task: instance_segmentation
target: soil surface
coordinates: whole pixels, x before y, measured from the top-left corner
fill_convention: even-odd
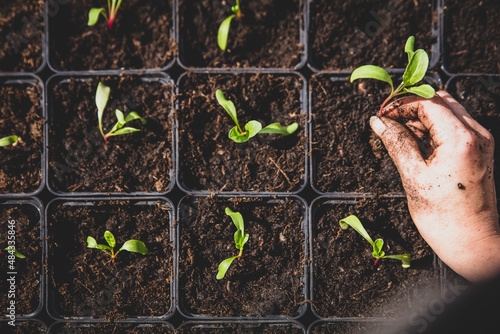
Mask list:
[[[313,260],[314,266],[313,275],[314,279],[313,304],[314,308],[319,315],[325,317],[361,317],[374,316],[389,317],[405,315],[409,307],[419,305],[421,295],[432,289],[437,289],[439,282],[439,268],[434,265],[434,254],[421,237],[412,221],[404,200],[400,199],[384,200],[359,200],[356,205],[338,204],[327,204],[313,206],[314,214],[313,223]],[[351,228],[345,231],[340,228],[338,221],[352,214],[358,217],[373,240],[381,237],[384,241],[384,251],[389,255],[411,253],[411,267],[407,269],[402,268],[401,261],[381,258],[375,267],[372,255],[372,246],[358,233]]]
[[[44,30],[44,20],[43,13],[45,4],[45,0],[28,0],[20,2],[15,0],[2,0],[0,8],[0,47],[0,72],[7,72],[21,71],[26,72],[35,72],[42,64],[42,38]]]
[[[131,0],[123,2],[119,9],[111,30],[108,27],[108,23],[101,14],[96,25],[89,27],[87,23],[89,9],[105,7],[106,2],[101,0],[69,0],[67,4],[58,6],[52,10],[53,14],[49,13],[50,21],[49,26],[51,63],[59,70],[96,70],[125,68],[129,69],[162,68],[168,65],[172,60],[177,48],[175,43],[171,38],[173,24],[172,19],[172,0]]]
[[[169,230],[170,221],[168,207],[165,202],[157,202],[150,205],[124,201],[111,202],[107,201],[96,201],[92,207],[83,202],[81,206],[69,205],[59,202],[55,203],[48,208],[48,232],[49,308],[64,317],[95,317],[113,320],[137,316],[160,316],[167,313],[171,306],[171,283],[173,275],[173,253]],[[133,239],[143,241],[149,251],[146,255],[122,251],[111,263],[111,257],[101,250],[87,248],[87,236],[93,236],[99,244],[107,244],[103,236],[106,230],[112,232],[119,248],[125,241]]]
[[[43,144],[43,136],[42,129],[43,125],[41,88],[37,85],[25,84],[10,84],[0,83],[0,100],[2,104],[0,111],[0,138],[17,135],[21,140],[15,145],[0,147],[0,153],[2,164],[0,171],[0,193],[31,193],[39,189],[41,182],[41,159]]]
[[[175,333],[175,331],[166,325],[156,324],[101,324],[97,323],[85,324],[75,324],[61,323],[51,329],[51,334],[101,334],[105,333],[118,334],[152,334]]]
[[[234,18],[231,23],[226,52],[221,51],[217,43],[217,33],[221,22],[232,14],[231,7],[236,2],[232,1],[180,0],[179,12],[180,42],[181,46],[180,59],[184,65],[192,67],[259,67],[292,68],[300,63],[304,47],[300,42],[300,31],[303,21],[304,0],[266,0],[240,1],[240,7],[243,15],[241,19]]]
[[[306,147],[305,126],[305,113],[302,109],[300,100],[302,80],[294,76],[258,75],[195,75],[187,74],[180,83],[180,109],[178,114],[179,130],[179,144],[180,178],[187,188],[199,190],[288,192],[299,190],[305,181],[305,151]],[[286,125],[298,122],[300,126],[296,132],[288,136],[272,134],[257,135],[245,143],[236,143],[228,137],[228,133],[235,125],[229,115],[215,100],[215,89],[221,89],[227,98],[235,103],[239,122],[242,127],[250,120],[257,120],[264,126],[276,122]]]
[[[398,0],[357,0],[353,1],[335,0],[327,1],[311,1],[310,32],[310,61],[312,65],[321,70],[341,70],[353,69],[363,65],[370,64],[388,68],[392,67],[405,68],[408,59],[404,51],[405,43],[409,36],[416,36],[415,49],[422,47],[432,59],[431,47],[438,40],[432,34],[432,24],[437,25],[437,19],[432,11],[431,1],[425,0],[404,1]]]
[[[2,298],[0,298],[0,308],[4,315],[11,300],[15,300],[16,315],[26,315],[35,312],[41,303],[40,297],[41,289],[40,283],[41,273],[42,251],[42,241],[40,233],[40,213],[34,206],[26,204],[0,204],[0,247],[1,251],[0,258],[0,290]],[[22,259],[15,257],[13,264],[8,262],[9,253],[4,250],[8,245],[8,241],[9,231],[14,231],[16,250],[27,258]],[[17,272],[15,276],[15,298],[7,298],[10,290],[10,285],[7,281],[11,276],[7,272]],[[12,225],[8,223],[12,220],[16,222]],[[14,266],[14,270],[10,269],[10,265]],[[13,229],[8,227],[13,226]]]
[[[500,11],[500,2],[497,0],[485,0],[481,1],[467,0],[446,0],[445,5],[444,27],[445,45],[444,53],[445,65],[450,72],[457,73],[500,73],[500,47],[498,42],[500,39],[500,22],[497,15]]]
[[[144,81],[138,76],[121,76],[119,77],[95,77],[82,80],[72,78],[49,87],[49,93],[53,106],[49,134],[50,151],[49,184],[54,190],[64,192],[150,192],[163,193],[169,189],[171,179],[172,157],[172,125],[170,116],[172,105],[172,87],[155,78],[150,81]],[[94,99],[99,80],[111,88],[110,98],[103,117],[103,127],[105,133],[111,130],[116,121],[114,109],[119,109],[126,115],[133,110],[148,121],[144,126],[138,119],[125,125],[141,130],[134,133],[112,137],[105,143],[98,129],[97,110]]]
[[[302,207],[298,201],[287,199],[279,202],[265,203],[255,199],[232,199],[230,202],[214,198],[199,199],[199,204],[184,203],[184,213],[181,217],[180,228],[179,288],[181,309],[188,313],[217,317],[259,316],[284,315],[291,317],[297,316],[305,297],[302,292],[304,275],[304,234],[301,227],[303,222]],[[245,232],[251,236],[244,247],[242,257],[232,263],[224,278],[220,280],[216,279],[219,264],[227,258],[238,255],[234,242],[235,227],[230,217],[225,214],[226,206],[243,215]]]
[[[187,326],[177,331],[182,334],[193,333],[201,334],[203,333],[212,334],[223,334],[230,333],[247,334],[272,333],[301,334],[305,332],[297,325],[285,324],[240,323],[238,324],[227,323],[223,324],[207,324]]]
[[[312,334],[355,334],[392,333],[391,329],[394,329],[395,325],[389,322],[370,322],[365,321],[361,322],[346,322],[324,323],[319,323],[312,328],[310,332]]]
[[[381,104],[390,91],[390,87],[372,80],[368,81],[360,81],[353,84],[343,81],[333,81],[327,76],[319,76],[311,81],[312,97],[312,144],[312,156],[315,162],[313,166],[313,185],[322,192],[352,192],[385,194],[389,192],[402,192],[403,190],[399,174],[380,139],[374,134],[369,125],[369,118],[377,113]]]
[[[15,323],[15,327],[10,326],[7,322],[0,322],[0,333],[25,334],[47,334],[47,327],[40,322],[32,320],[30,321],[23,321],[16,319]]]
[[[499,142],[500,138],[500,78],[490,77],[459,77],[451,81],[447,89],[453,97],[466,108],[473,118],[477,120],[480,124],[491,132],[496,141],[494,159],[496,162],[500,161],[500,146]],[[494,173],[497,195],[500,190],[500,167],[498,163],[494,163]]]

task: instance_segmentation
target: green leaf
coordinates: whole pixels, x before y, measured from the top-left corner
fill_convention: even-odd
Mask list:
[[[135,128],[128,127],[124,127],[124,128],[119,129],[112,133],[108,134],[108,136],[113,136],[126,134],[136,132],[140,132],[140,130]]]
[[[249,139],[247,135],[242,135],[238,129],[237,126],[234,126],[230,131],[228,135],[229,138],[238,143],[242,143],[248,141]]]
[[[96,24],[99,18],[100,13],[101,14],[105,17],[106,17],[106,13],[104,8],[91,8],[88,15],[88,26],[92,26]]]
[[[238,256],[234,256],[236,257],[233,257],[226,259],[219,264],[218,269],[218,273],[216,277],[219,280],[223,278],[224,278],[225,275],[230,266],[235,259],[239,257]]]
[[[387,71],[377,66],[371,65],[364,65],[354,70],[350,78],[351,84],[354,80],[361,79],[374,79],[386,82],[390,84],[392,91],[394,90],[393,86],[393,82],[390,76]]]
[[[223,92],[219,89],[215,92],[215,97],[217,101],[231,117],[233,121],[236,125],[239,131],[240,125],[240,123],[238,123],[238,117],[236,114],[236,107],[235,107],[233,102],[226,99]]]
[[[415,39],[414,36],[410,36],[407,41],[405,45],[405,51],[408,55],[408,62],[410,63],[414,53],[414,43]]]
[[[417,83],[423,79],[425,75],[428,68],[429,63],[429,59],[427,53],[423,50],[419,48],[413,55],[407,66],[407,67],[403,76],[403,81],[406,86],[411,86]]]
[[[424,85],[413,87],[405,88],[404,91],[408,93],[412,93],[422,97],[430,99],[431,98],[435,95],[435,91],[433,87],[427,84],[422,84]]]
[[[102,121],[103,113],[109,98],[110,92],[110,87],[107,86],[99,82],[96,92],[95,101],[98,111],[98,116],[99,128],[100,130],[102,135],[104,136],[104,134],[102,128]]]
[[[130,241],[126,241],[117,253],[121,251],[122,250],[126,250],[126,251],[139,253],[145,256],[148,252],[148,250],[143,242],[138,240],[128,240]]]
[[[126,121],[124,115],[120,110],[116,109],[115,112],[116,117],[119,125],[122,125],[126,123]],[[113,132],[113,131],[114,130],[110,131]]]
[[[372,254],[374,258],[376,258],[383,257],[385,254],[382,250],[384,243],[384,241],[383,240],[379,238],[380,239],[376,239],[372,246],[373,246],[373,252]]]
[[[104,236],[105,239],[110,247],[113,248],[116,246],[116,242],[114,237],[112,233],[108,231],[105,231]]]
[[[138,119],[141,120],[141,121],[144,126],[147,122],[146,119],[142,118],[137,112],[133,111],[132,111],[125,117],[124,122],[125,123]]]
[[[402,261],[402,267],[405,268],[409,268],[410,266],[411,258],[411,254],[403,254],[401,255],[388,255],[383,257],[383,258],[387,258],[394,259]]]
[[[8,246],[10,247],[5,248],[5,251],[11,252],[13,255],[19,258],[23,258],[22,259],[26,258],[23,254],[19,253],[13,246]]]
[[[17,142],[18,140],[18,136],[15,135],[6,137],[0,139],[0,147],[11,145]]]
[[[245,133],[248,139],[247,140],[253,137],[259,133],[262,129],[262,125],[260,122],[253,120],[252,120],[245,124]]]
[[[355,230],[362,236],[373,246],[374,244],[373,240],[371,238],[365,229],[360,221],[356,216],[352,215],[349,216],[339,221],[340,227],[344,230],[348,229],[350,225],[354,230]]]
[[[236,15],[234,14],[224,19],[224,20],[221,24],[218,30],[218,34],[217,39],[219,48],[224,51],[226,50],[227,46],[228,37],[230,25],[232,20]]]
[[[230,216],[233,222],[237,229],[238,230],[242,231],[242,234],[244,234],[244,221],[242,216],[239,212],[235,212],[233,211],[228,207],[226,207],[225,211],[226,215]]]
[[[280,123],[273,123],[269,125],[262,129],[259,133],[271,133],[276,134],[289,135],[293,133],[298,129],[299,125],[296,122],[292,124],[287,126],[283,126],[282,127]]]
[[[87,242],[88,245],[86,246],[89,248],[96,248],[97,244],[97,242],[93,237],[89,236],[88,235]]]

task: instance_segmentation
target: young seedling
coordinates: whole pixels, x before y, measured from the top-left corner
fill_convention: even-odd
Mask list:
[[[388,258],[402,261],[402,268],[409,268],[410,266],[411,254],[393,255],[385,255],[385,253],[382,249],[385,242],[380,238],[374,241],[371,238],[367,232],[358,218],[353,215],[351,215],[339,221],[340,226],[344,230],[348,229],[350,226],[368,241],[372,246],[373,250],[372,255],[375,259],[374,265],[378,265],[377,264],[380,259]]]
[[[248,141],[251,138],[260,133],[267,133],[289,135],[295,132],[298,128],[298,123],[295,122],[288,126],[283,126],[279,123],[273,123],[263,128],[261,123],[255,120],[250,121],[244,126],[245,130],[243,131],[238,121],[236,109],[234,103],[231,101],[226,99],[223,93],[220,89],[217,89],[216,94],[216,98],[218,102],[230,116],[236,125],[236,126],[231,129],[229,133],[229,138],[236,142],[240,143]]]
[[[239,20],[242,16],[239,4],[239,0],[236,0],[236,5],[231,7],[231,9],[234,14],[231,15],[225,19],[223,21],[219,27],[218,32],[217,41],[218,39],[218,45],[221,50],[224,51],[226,50],[230,25],[232,20],[233,20],[236,16]]]
[[[88,26],[92,26],[96,24],[101,14],[108,21],[108,25],[109,29],[112,29],[112,25],[116,17],[116,14],[121,4],[122,0],[108,0],[108,11],[109,17],[106,13],[105,8],[94,8],[90,9],[88,17]]]
[[[98,110],[98,115],[99,129],[105,141],[108,142],[108,137],[113,136],[121,135],[141,131],[135,128],[129,127],[122,127],[127,123],[134,120],[139,119],[143,125],[146,124],[146,120],[138,115],[135,111],[130,112],[125,118],[124,115],[120,110],[116,109],[115,113],[117,120],[117,122],[111,130],[106,134],[104,134],[102,123],[103,114],[109,98],[111,88],[99,82],[96,93],[95,100],[96,105]]]
[[[8,247],[4,249],[4,250],[17,257],[22,259],[26,258],[23,254],[19,253],[15,247],[11,246]],[[1,239],[1,235],[0,233],[0,237]],[[1,250],[0,253],[1,255]]]
[[[228,206],[225,210],[226,215],[230,216],[232,218],[233,222],[237,229],[234,235],[235,247],[239,250],[239,254],[237,256],[226,259],[219,264],[218,269],[218,273],[216,277],[218,280],[223,279],[225,275],[230,266],[235,259],[240,259],[242,255],[243,249],[244,244],[249,240],[249,234],[244,234],[244,223],[242,215],[238,212],[233,212]]]
[[[375,79],[389,83],[391,87],[391,93],[382,104],[380,108],[379,115],[382,116],[382,111],[384,107],[393,97],[407,93],[411,93],[429,99],[433,97],[435,93],[434,88],[426,83],[419,86],[413,86],[424,78],[429,64],[429,59],[427,53],[422,49],[414,50],[414,42],[415,38],[412,36],[408,38],[405,47],[405,51],[408,55],[408,64],[403,75],[403,82],[395,89],[391,78],[387,71],[377,66],[371,65],[364,65],[354,70],[350,78],[351,84],[354,80],[361,79]]]
[[[18,136],[14,135],[12,136],[4,137],[0,139],[0,147],[11,145],[13,145],[17,143],[18,141]]]
[[[120,249],[116,252],[113,250],[116,246],[116,242],[114,237],[112,233],[108,231],[104,232],[104,237],[108,244],[109,245],[98,244],[94,238],[88,235],[87,242],[87,247],[102,250],[106,253],[111,256],[112,261],[114,264],[115,259],[119,252],[123,250],[131,252],[139,253],[145,256],[148,252],[148,250],[143,242],[138,240],[129,240],[124,243]]]

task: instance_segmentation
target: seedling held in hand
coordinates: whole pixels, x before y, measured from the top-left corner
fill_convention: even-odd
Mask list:
[[[217,89],[216,94],[216,98],[219,104],[223,107],[233,120],[236,126],[231,129],[229,133],[229,138],[236,142],[240,143],[248,141],[251,138],[260,133],[269,133],[287,135],[294,133],[298,128],[298,124],[295,122],[288,126],[283,126],[279,123],[273,123],[263,128],[260,122],[253,120],[249,121],[245,126],[244,132],[241,128],[237,118],[237,114],[235,106],[233,102],[226,99],[223,93],[220,89]]]
[[[101,14],[108,21],[108,25],[109,29],[112,29],[112,25],[116,17],[116,14],[121,4],[122,0],[108,0],[108,14],[107,16],[105,8],[93,8],[89,11],[88,20],[88,26],[92,26],[96,24]]]
[[[351,215],[339,221],[340,226],[344,230],[348,229],[350,225],[354,229],[362,236],[372,245],[373,249],[372,256],[376,259],[374,265],[376,265],[380,259],[388,258],[402,261],[402,268],[409,268],[410,264],[411,254],[395,255],[385,255],[385,253],[382,249],[384,244],[383,240],[379,238],[374,242],[369,235],[358,218],[353,215]]]
[[[232,20],[236,17],[240,19],[242,15],[241,12],[239,4],[239,0],[236,0],[236,5],[231,7],[231,9],[234,14],[231,15],[225,19],[223,21],[219,27],[217,39],[219,48],[224,51],[226,50],[230,25]]]
[[[120,251],[125,250],[131,252],[135,252],[144,255],[148,254],[148,250],[143,242],[138,240],[129,240],[125,242],[119,250],[115,253],[114,249],[116,246],[116,242],[114,237],[112,233],[108,231],[104,232],[104,237],[108,244],[109,245],[98,244],[94,238],[88,235],[87,242],[87,247],[102,250],[106,253],[111,256],[113,264],[116,257]]]
[[[218,273],[216,277],[218,280],[223,279],[225,275],[230,266],[235,259],[240,259],[242,255],[243,249],[244,244],[249,240],[249,234],[244,234],[244,223],[242,215],[238,212],[233,212],[230,208],[226,208],[225,213],[231,217],[237,229],[234,235],[235,247],[239,250],[239,254],[237,256],[229,258],[221,262],[218,268]]]
[[[391,78],[387,71],[377,66],[371,65],[365,65],[360,67],[353,71],[350,78],[351,84],[354,80],[361,79],[375,79],[389,83],[391,87],[391,93],[383,103],[380,108],[379,115],[382,116],[382,110],[389,100],[396,96],[407,93],[412,93],[422,97],[430,99],[434,96],[435,92],[434,88],[426,83],[419,86],[413,86],[424,78],[429,64],[429,59],[427,53],[422,49],[414,50],[414,42],[415,38],[412,36],[408,38],[405,47],[405,51],[408,55],[408,64],[403,75],[403,82],[395,89]]]
[[[4,137],[0,139],[0,147],[11,145],[13,145],[17,143],[18,141],[18,136],[14,135],[12,136]]]
[[[121,135],[141,131],[135,128],[129,127],[123,127],[126,123],[134,120],[138,119],[143,123],[141,124],[146,124],[146,120],[138,115],[135,111],[130,112],[125,118],[124,115],[120,110],[116,109],[115,113],[117,120],[117,122],[111,130],[106,134],[104,134],[102,126],[102,120],[103,114],[109,98],[110,92],[110,88],[100,82],[98,85],[95,98],[95,102],[98,110],[98,116],[99,128],[102,135],[105,141],[108,142],[108,137],[113,136]]]
[[[22,259],[26,258],[23,254],[19,253],[15,247],[11,246],[8,247],[4,249],[4,250],[17,257]],[[1,233],[0,235],[0,240],[1,238]],[[0,253],[1,255],[1,250]]]

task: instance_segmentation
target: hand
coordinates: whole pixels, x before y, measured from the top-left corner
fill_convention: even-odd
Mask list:
[[[492,135],[472,118],[461,105],[446,92],[440,91],[431,100],[418,97],[408,97],[394,102],[385,108],[381,119],[375,116],[370,119],[370,124],[374,132],[380,137],[399,171],[407,195],[409,210],[414,222],[422,236],[441,259],[456,272],[470,281],[482,281],[500,274],[500,232],[493,174],[493,164],[494,142]],[[417,138],[430,138],[424,146]]]

